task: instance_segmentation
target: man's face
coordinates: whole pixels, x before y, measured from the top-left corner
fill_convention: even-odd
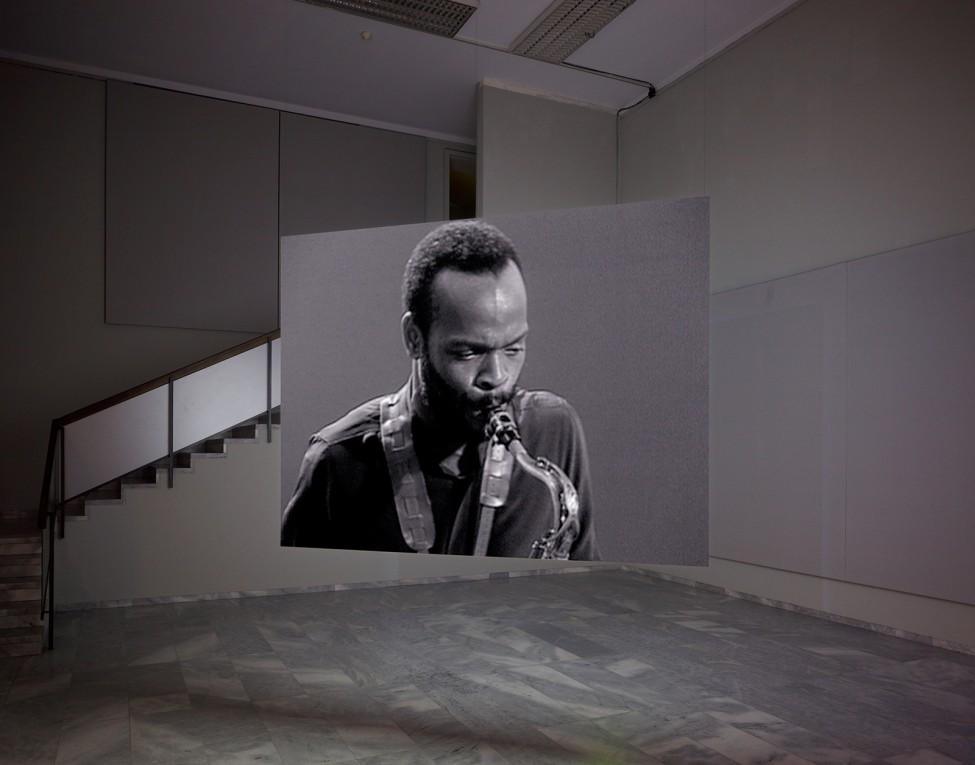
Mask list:
[[[524,364],[527,332],[527,297],[523,280],[517,266],[509,262],[499,274],[472,274],[450,269],[439,272],[432,285],[434,316],[420,353],[421,377],[427,402],[435,415],[445,425],[459,427],[463,424],[471,433],[480,431],[488,420],[490,411],[510,400]]]

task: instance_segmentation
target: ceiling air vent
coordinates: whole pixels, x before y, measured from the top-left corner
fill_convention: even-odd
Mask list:
[[[403,26],[420,31],[453,38],[464,25],[476,9],[476,5],[466,2],[458,2],[454,0],[302,0],[310,4],[347,12],[373,19]]]
[[[560,63],[586,42],[630,5],[634,0],[558,0],[517,38],[511,49],[513,53],[549,62]]]

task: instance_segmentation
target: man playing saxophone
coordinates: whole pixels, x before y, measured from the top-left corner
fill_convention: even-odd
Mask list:
[[[580,419],[565,399],[546,391],[529,391],[516,386],[525,362],[528,329],[527,296],[519,259],[511,241],[496,228],[477,220],[446,223],[425,236],[411,254],[404,273],[402,335],[411,360],[411,375],[399,391],[366,402],[313,435],[300,468],[297,485],[283,518],[282,545],[385,551],[597,560],[599,556],[593,526],[588,458]]]

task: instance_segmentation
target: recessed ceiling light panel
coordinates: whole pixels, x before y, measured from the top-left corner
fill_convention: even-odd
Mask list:
[[[347,12],[373,19],[447,37],[453,37],[464,25],[477,8],[475,3],[452,0],[301,0],[310,4]]]
[[[558,63],[563,61],[630,5],[634,0],[558,0],[516,39],[511,49],[513,53],[541,60]]]

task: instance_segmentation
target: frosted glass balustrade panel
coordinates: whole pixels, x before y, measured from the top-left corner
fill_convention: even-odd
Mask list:
[[[168,452],[168,391],[165,385],[65,426],[65,498],[71,498],[166,456]]]
[[[266,411],[267,407],[267,345],[262,345],[174,381],[174,450],[180,450]]]

